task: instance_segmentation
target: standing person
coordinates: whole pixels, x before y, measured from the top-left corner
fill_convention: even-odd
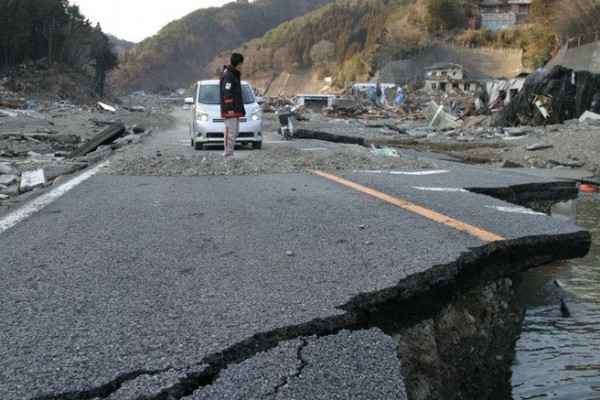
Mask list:
[[[224,157],[232,156],[239,131],[239,118],[246,116],[243,99],[241,84],[241,70],[244,60],[243,54],[233,53],[230,57],[230,65],[225,67],[220,80],[220,93],[221,115],[225,120],[224,143]]]
[[[378,106],[382,105],[382,91],[381,87],[379,83],[376,84],[375,95],[375,105]]]

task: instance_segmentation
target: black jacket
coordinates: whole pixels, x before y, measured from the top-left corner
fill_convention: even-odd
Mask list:
[[[241,73],[235,68],[228,65],[221,75],[220,84],[220,91],[221,113],[222,118],[238,118],[246,116],[243,99],[241,84]],[[229,112],[233,110],[233,114]]]

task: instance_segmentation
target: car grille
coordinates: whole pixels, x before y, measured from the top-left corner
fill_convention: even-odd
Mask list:
[[[212,139],[223,139],[225,135],[221,132],[208,132],[206,135],[207,138]],[[253,132],[241,132],[238,134],[238,138],[253,138],[254,136]]]
[[[216,118],[212,120],[213,122],[218,123],[224,122],[226,120],[223,118]],[[239,122],[247,122],[247,118],[239,118]]]

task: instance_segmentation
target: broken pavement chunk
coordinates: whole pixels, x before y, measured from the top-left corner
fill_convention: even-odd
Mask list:
[[[543,150],[546,149],[555,147],[551,144],[547,143],[536,143],[526,147],[526,150],[531,151]]]

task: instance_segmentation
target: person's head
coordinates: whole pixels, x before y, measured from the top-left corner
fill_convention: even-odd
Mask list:
[[[230,64],[234,67],[238,69],[240,68],[244,61],[244,58],[242,54],[238,53],[232,53],[230,57]]]

